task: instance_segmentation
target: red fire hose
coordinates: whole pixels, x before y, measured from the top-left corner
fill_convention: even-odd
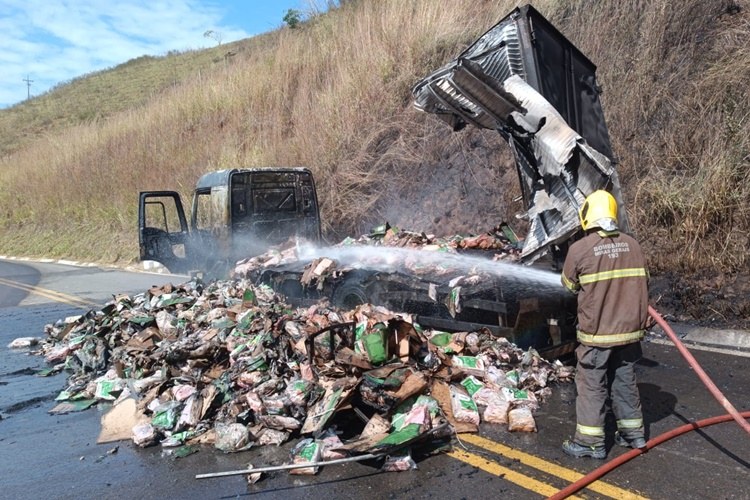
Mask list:
[[[690,431],[710,426],[715,424],[727,422],[734,418],[728,414],[725,414],[686,424],[651,439],[646,443],[646,447],[642,449],[633,449],[606,463],[549,498],[549,500],[561,500],[579,491],[621,465],[642,454],[660,444]],[[750,418],[750,411],[746,411],[739,414],[744,418]]]
[[[723,406],[736,422],[750,435],[750,425],[727,399],[704,371],[667,323],[653,307],[649,306],[648,311],[652,318],[662,327],[673,342],[679,351],[719,403]]]
[[[577,492],[621,465],[662,443],[687,432],[734,419],[744,430],[750,434],[750,425],[746,419],[750,417],[750,411],[739,413],[710,379],[694,358],[667,323],[656,310],[649,306],[648,311],[651,316],[665,331],[679,351],[719,403],[727,410],[728,414],[714,417],[683,425],[649,440],[644,449],[634,449],[606,463],[570,485],[549,498],[549,500],[561,500]]]

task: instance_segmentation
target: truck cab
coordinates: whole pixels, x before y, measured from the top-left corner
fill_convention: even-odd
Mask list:
[[[179,194],[174,191],[146,191],[139,194],[139,244],[141,261],[155,261],[166,267],[170,272],[183,274],[195,271],[202,271],[213,277],[222,277],[237,260],[259,254],[293,237],[318,242],[321,238],[320,214],[313,176],[308,168],[256,168],[252,169],[232,169],[210,172],[200,177],[194,190],[189,223]]]

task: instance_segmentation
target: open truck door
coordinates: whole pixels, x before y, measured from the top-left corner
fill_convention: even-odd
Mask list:
[[[139,200],[139,244],[141,261],[156,261],[162,264],[174,273],[187,273],[192,267],[192,257],[190,249],[190,233],[182,203],[179,194],[173,191],[150,191],[140,193]]]
[[[139,208],[140,261],[158,261],[172,272],[186,274],[194,271],[206,278],[221,278],[227,275],[235,262],[264,252],[271,246],[280,244],[294,236],[314,242],[321,241],[320,215],[312,172],[302,167],[282,168],[228,169],[206,173],[198,179],[193,195],[189,225],[178,193],[171,191],[149,191],[140,193]]]

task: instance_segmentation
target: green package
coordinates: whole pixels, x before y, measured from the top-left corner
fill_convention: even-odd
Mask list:
[[[386,338],[387,327],[382,323],[378,323],[373,326],[374,332],[364,335],[363,339],[364,348],[371,363],[376,365],[384,363],[387,359],[387,353]]]
[[[447,332],[437,331],[430,337],[429,342],[439,347],[443,347],[449,344],[452,340],[452,334]]]
[[[462,381],[461,384],[467,391],[472,397],[476,392],[477,392],[484,387],[484,384],[475,377],[473,376],[469,376]]]

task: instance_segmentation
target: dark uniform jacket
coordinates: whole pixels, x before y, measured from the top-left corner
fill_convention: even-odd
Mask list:
[[[628,344],[642,340],[648,317],[648,292],[647,287],[648,275],[643,254],[637,241],[629,235],[614,231],[608,232],[600,230],[589,234],[571,246],[563,266],[562,284],[571,291],[578,294],[578,341],[584,345],[606,347]]]

